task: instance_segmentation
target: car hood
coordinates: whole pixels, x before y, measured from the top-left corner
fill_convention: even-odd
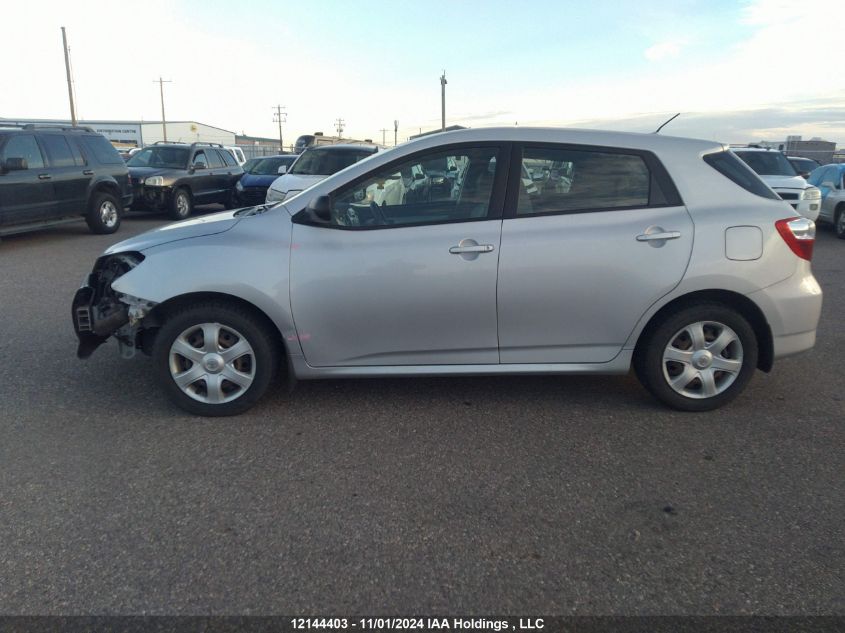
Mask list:
[[[281,192],[296,191],[304,190],[321,181],[328,177],[327,175],[312,175],[286,174],[276,179],[272,184],[271,188]]]
[[[236,211],[226,211],[169,224],[146,232],[113,245],[105,251],[106,255],[120,252],[133,251],[143,251],[152,247],[175,241],[215,234],[222,233],[231,229],[242,219],[235,215]]]
[[[247,187],[247,186],[254,187],[269,187],[273,182],[279,178],[278,174],[261,175],[245,173],[240,181],[242,186]]]
[[[134,178],[141,179],[156,175],[169,174],[175,170],[171,168],[149,167],[129,167],[129,174]]]
[[[791,176],[761,175],[761,178],[773,189],[781,188],[800,189],[805,189],[811,186],[805,179],[799,176],[789,177]]]

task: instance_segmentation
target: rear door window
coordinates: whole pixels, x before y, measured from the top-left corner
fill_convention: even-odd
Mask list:
[[[569,213],[643,207],[667,204],[665,196],[660,193],[647,164],[641,155],[610,151],[591,151],[569,148],[528,146],[524,148],[517,207],[517,216],[557,213]]]
[[[71,167],[75,166],[74,158],[66,138],[63,136],[55,134],[43,134],[41,138],[51,162],[51,166],[56,168]]]
[[[206,152],[209,162],[209,168],[222,168],[224,165],[223,159],[222,159],[217,150],[207,150]]]
[[[227,167],[228,166],[234,166],[237,164],[234,158],[230,152],[226,150],[221,150],[220,153]]]

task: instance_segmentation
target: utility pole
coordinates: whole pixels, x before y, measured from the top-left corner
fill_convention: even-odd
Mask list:
[[[383,142],[382,140],[382,145],[386,147],[386,133],[388,130],[387,128],[383,128],[379,130],[382,132]]]
[[[446,119],[445,116],[445,87],[447,83],[444,69],[442,74],[440,78],[441,88],[441,130],[445,130],[446,125],[445,124]]]
[[[66,71],[71,118],[72,126],[76,127],[77,123],[73,93],[72,80],[69,60],[69,56],[66,33],[65,27],[61,27],[62,36],[63,42],[64,56]]]
[[[338,136],[340,138],[342,138],[342,134],[344,129],[345,122],[342,118],[338,118],[335,123],[335,126],[337,130]]]
[[[278,105],[273,108],[275,110],[274,115],[274,122],[278,122],[279,130],[279,141],[280,153],[284,152],[282,129],[282,123],[287,121],[286,120],[287,113],[282,109],[286,106]]]
[[[398,124],[398,120],[394,120],[394,148],[397,144]]]
[[[164,142],[167,142],[166,125],[165,108],[164,104],[163,83],[171,83],[171,80],[163,80],[161,77],[157,80],[153,80],[154,83],[159,83],[160,85],[161,112],[163,135]]]

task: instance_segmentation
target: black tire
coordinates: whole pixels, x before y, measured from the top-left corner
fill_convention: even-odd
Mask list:
[[[122,204],[116,195],[106,192],[95,192],[90,201],[88,210],[85,217],[86,222],[91,232],[95,234],[114,234],[119,228],[121,223],[123,212]]]
[[[834,230],[836,234],[839,239],[845,239],[845,205],[840,205],[836,209],[834,217]]]
[[[637,346],[634,358],[634,368],[641,383],[656,398],[674,409],[696,412],[713,410],[731,401],[745,388],[756,368],[758,356],[758,344],[756,336],[749,322],[737,311],[723,304],[708,302],[686,307],[667,315],[647,328]],[[726,326],[738,337],[739,347],[733,342],[722,354],[728,354],[719,360],[737,363],[741,352],[741,365],[737,373],[707,368],[715,378],[713,383],[719,391],[716,395],[704,397],[705,382],[698,378],[702,373],[694,363],[684,364],[672,361],[664,363],[664,353],[672,342],[682,341],[687,332],[680,336],[682,330],[698,322],[705,322],[709,325],[702,331],[706,340],[720,332],[718,325]],[[692,397],[679,392],[668,383],[671,376],[681,380],[690,389],[685,389]],[[682,373],[688,369],[691,373],[685,382]],[[690,353],[694,348],[690,339]],[[706,359],[696,359],[706,364]]]
[[[236,304],[223,301],[207,301],[177,310],[167,316],[154,341],[152,355],[155,372],[160,383],[169,397],[177,406],[195,415],[214,417],[236,415],[248,410],[262,397],[277,374],[282,351],[276,332],[262,319],[249,310]],[[209,384],[204,377],[199,377],[186,387],[188,393],[176,383],[173,372],[188,371],[194,366],[179,355],[171,357],[171,347],[182,334],[202,324],[221,325],[221,334],[216,343],[217,349],[226,350],[221,345],[221,338],[233,332],[241,336],[252,349],[252,353],[239,358],[235,362],[247,360],[249,365],[245,371],[253,371],[252,383],[244,389],[225,381],[225,368],[214,373],[222,375],[220,386],[221,392],[225,384],[230,391],[231,400],[218,403],[200,401],[207,398]],[[198,372],[210,377],[206,365],[198,364]],[[233,366],[227,360],[224,365]]]
[[[183,220],[189,218],[193,210],[192,198],[190,192],[185,187],[180,187],[173,191],[170,202],[168,213],[169,219],[178,220]]]
[[[234,188],[232,188],[227,194],[223,202],[225,209],[229,210],[239,207],[238,202]]]

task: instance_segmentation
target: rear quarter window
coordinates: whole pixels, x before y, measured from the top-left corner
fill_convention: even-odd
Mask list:
[[[781,198],[770,189],[750,167],[730,151],[724,151],[704,156],[704,161],[724,176],[751,193],[767,199],[780,200]]]
[[[79,139],[87,153],[95,158],[98,163],[109,165],[124,165],[124,161],[117,151],[105,137],[101,136],[84,136]]]

